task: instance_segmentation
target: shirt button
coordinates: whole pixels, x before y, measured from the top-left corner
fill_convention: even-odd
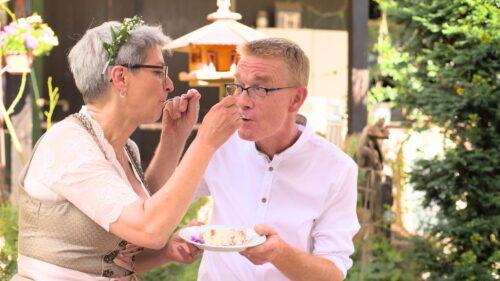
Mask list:
[[[265,197],[261,199],[262,204],[263,203],[266,203],[267,201],[267,199]]]
[[[272,168],[271,166],[267,169],[272,172],[274,170],[273,167]]]

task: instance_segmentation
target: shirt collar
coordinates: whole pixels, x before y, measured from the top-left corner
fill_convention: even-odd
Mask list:
[[[299,138],[289,147],[280,153],[274,155],[273,162],[283,158],[287,157],[296,153],[302,149],[306,143],[310,140],[313,134],[312,129],[307,121],[307,119],[304,115],[297,114],[296,120],[296,124],[297,128],[301,131]],[[259,151],[256,146],[255,142],[250,142],[246,141],[249,145],[249,150],[254,152],[252,153],[258,156],[264,158],[268,161],[271,162],[267,156],[267,155]],[[245,140],[239,139],[243,141]]]

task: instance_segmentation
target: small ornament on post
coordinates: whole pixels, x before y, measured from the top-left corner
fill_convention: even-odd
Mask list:
[[[301,3],[297,2],[275,2],[275,21],[276,27],[281,28],[302,28],[302,7]]]
[[[269,25],[267,14],[267,11],[263,10],[259,10],[257,14],[256,24],[257,28],[267,28]]]
[[[4,62],[6,67],[6,71],[12,74],[18,74],[27,73],[31,72],[31,68],[33,60],[33,55],[30,53],[23,53],[9,52],[4,54]]]

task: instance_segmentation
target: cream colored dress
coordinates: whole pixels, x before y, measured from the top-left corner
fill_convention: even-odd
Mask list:
[[[25,191],[31,198],[50,203],[68,201],[106,231],[109,231],[110,224],[117,220],[124,207],[138,200],[139,196],[133,189],[122,167],[119,163],[112,147],[104,137],[102,129],[83,106],[80,112],[89,118],[97,138],[93,138],[80,124],[66,120],[58,123],[48,131],[41,141],[33,157],[24,182]],[[130,277],[115,279],[96,276],[49,263],[20,254],[18,258],[18,271],[20,275],[36,280],[129,280]],[[138,247],[129,243],[126,248],[118,253],[113,262],[119,266],[130,270],[132,266],[133,253]],[[137,158],[139,158],[139,152],[135,143],[130,139],[128,143]],[[135,177],[141,182],[139,171],[133,169]],[[143,184],[144,193],[149,197],[149,193]]]

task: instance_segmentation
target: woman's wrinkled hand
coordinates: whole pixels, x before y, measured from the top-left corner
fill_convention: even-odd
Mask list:
[[[168,261],[176,261],[185,264],[190,264],[194,262],[199,255],[203,253],[203,251],[195,246],[185,241],[180,237],[178,232],[173,235],[171,240],[167,244],[165,248],[165,255]],[[193,221],[185,226],[197,226],[203,224],[197,221]]]
[[[228,96],[212,107],[209,112],[205,115],[204,119],[198,131],[197,139],[204,144],[216,150],[242,125],[242,122],[238,108],[236,105],[237,98],[233,96]]]
[[[188,92],[180,96],[175,97],[167,101],[163,110],[162,125],[163,123],[162,134],[172,140],[182,143],[186,141],[198,119],[200,104],[199,102],[202,95],[195,89],[190,89]]]

